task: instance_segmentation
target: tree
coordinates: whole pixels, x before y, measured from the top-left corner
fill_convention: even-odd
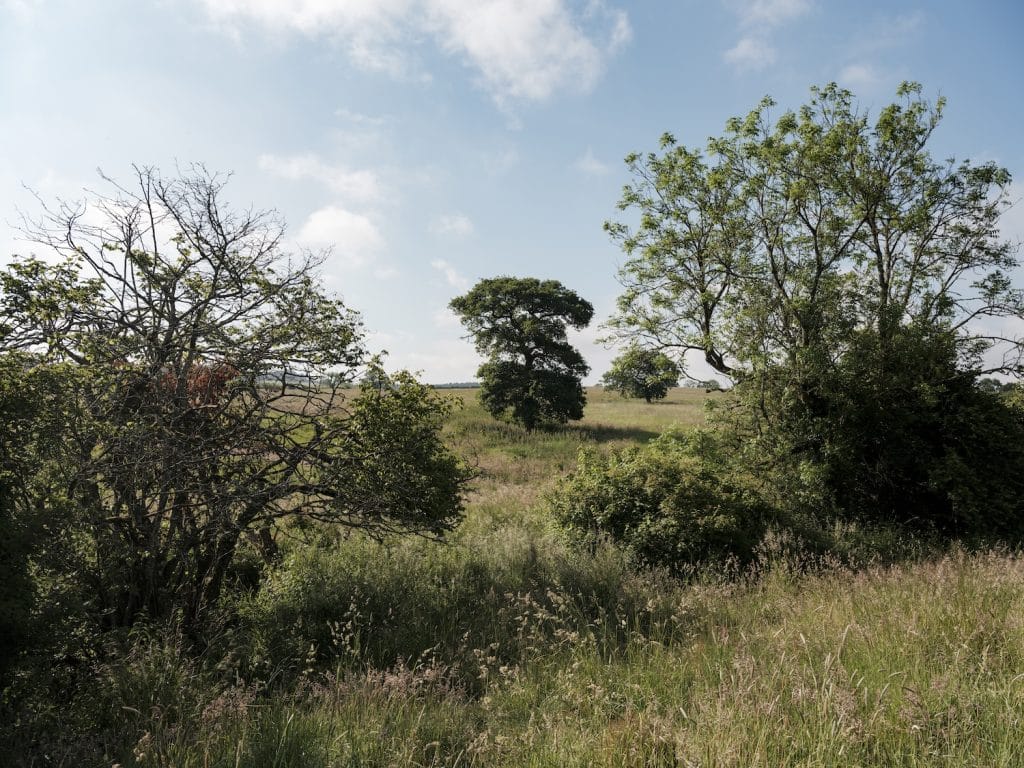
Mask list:
[[[1012,287],[1006,273],[1017,265],[1014,246],[999,239],[997,221],[1008,203],[1009,172],[993,164],[934,162],[925,147],[942,116],[943,100],[932,106],[920,98],[920,86],[906,83],[897,91],[901,101],[883,108],[873,126],[853,105],[852,94],[833,85],[813,90],[810,104],[771,123],[769,98],[744,119],[729,120],[724,136],[710,140],[706,152],[680,147],[669,133],[661,138],[662,153],[626,157],[635,182],[626,187],[619,208],[640,213],[639,227],[610,222],[605,227],[630,257],[619,273],[624,289],[610,327],[615,335],[646,340],[659,349],[696,350],[720,373],[749,378],[777,364],[797,362],[805,350],[826,349],[832,357],[841,355],[853,328],[871,328],[887,339],[905,324],[941,324],[957,331],[957,350],[980,364],[980,353],[998,346],[1006,354],[977,372],[1021,372],[1022,341],[975,329],[974,320],[1020,316],[1024,302],[1021,291]]]
[[[177,619],[195,636],[222,591],[239,547],[251,547],[272,558],[277,528],[315,521],[382,534],[398,530],[439,536],[458,519],[467,469],[444,445],[439,432],[448,406],[405,373],[395,377],[388,387],[366,388],[358,398],[343,390],[367,366],[380,379],[364,348],[359,317],[321,289],[316,277],[316,255],[286,256],[282,248],[283,227],[272,213],[233,211],[221,202],[226,178],[198,169],[168,180],[152,169],[136,169],[135,183],[89,201],[99,217],[85,217],[85,207],[61,203],[25,226],[29,236],[64,261],[17,260],[0,278],[0,352],[22,356],[21,370],[48,371],[62,384],[61,407],[48,414],[47,430],[36,429],[47,459],[18,489],[23,509],[63,510],[81,523],[76,535],[89,550],[88,568],[75,576],[88,583],[96,613],[107,627],[129,626],[140,617]]]
[[[662,399],[667,395],[669,388],[677,386],[680,373],[678,365],[663,353],[633,345],[613,360],[611,369],[603,376],[601,382],[606,388],[620,392],[622,397],[643,397],[648,404],[654,399]]]
[[[997,221],[1009,203],[1010,174],[995,164],[933,160],[926,146],[940,121],[944,102],[927,103],[918,84],[905,83],[873,122],[855,106],[852,94],[834,85],[812,89],[810,103],[773,121],[768,98],[746,117],[728,120],[723,136],[710,139],[705,150],[686,148],[666,133],[659,153],[627,157],[634,181],[626,187],[619,208],[638,213],[638,226],[609,222],[605,228],[629,256],[619,275],[624,289],[609,325],[612,335],[677,353],[698,350],[710,366],[734,380],[739,401],[751,452],[765,468],[789,467],[794,477],[821,478],[834,501],[841,471],[836,457],[844,454],[846,477],[890,500],[875,513],[909,520],[920,510],[899,508],[900,491],[923,482],[936,484],[930,497],[936,516],[953,528],[974,516],[983,498],[959,499],[938,463],[972,468],[989,449],[966,451],[963,434],[947,428],[967,412],[990,413],[967,394],[953,402],[965,410],[953,419],[934,394],[990,373],[1024,374],[1024,339],[996,331],[999,319],[1024,317],[1024,295],[1007,276],[1017,265],[1015,245],[1001,240]],[[895,464],[878,452],[888,429],[922,430],[897,442],[909,448]],[[912,398],[886,404],[907,410],[867,418],[886,395],[888,381]],[[865,426],[852,445],[838,426],[840,415]],[[842,383],[852,371],[872,386],[850,388]],[[925,452],[912,449],[918,438],[938,441]],[[1002,417],[993,415],[990,436],[1002,430]]]
[[[498,277],[482,280],[466,294],[452,300],[449,305],[460,317],[474,339],[477,350],[489,359],[476,372],[482,384],[480,397],[485,409],[496,418],[509,418],[530,430],[539,425],[582,418],[585,401],[581,380],[590,370],[579,352],[567,342],[567,326],[582,330],[593,317],[593,306],[557,281],[531,278]]]

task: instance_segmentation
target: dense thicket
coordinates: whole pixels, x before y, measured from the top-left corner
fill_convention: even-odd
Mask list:
[[[770,511],[747,477],[731,468],[720,441],[710,433],[695,429],[692,433],[668,432],[646,445],[631,447],[604,456],[594,451],[581,451],[578,467],[550,498],[553,513],[575,536],[593,548],[606,536],[622,544],[637,563],[678,571],[703,563],[749,563],[770,521]]]
[[[3,525],[17,532],[36,517],[78,555],[58,566],[39,560],[38,582],[75,582],[91,621],[106,629],[132,626],[141,619],[177,623],[197,642],[231,578],[237,553],[245,549],[268,563],[275,557],[275,531],[301,520],[376,532],[409,531],[437,536],[457,521],[467,470],[443,444],[439,432],[448,407],[431,391],[404,374],[390,380],[379,370],[373,377],[387,386],[366,386],[358,396],[344,389],[369,364],[357,315],[320,289],[313,255],[288,256],[281,248],[282,227],[271,214],[232,211],[221,201],[224,180],[198,169],[193,174],[167,180],[154,171],[139,170],[135,185],[89,201],[89,209],[59,205],[27,230],[52,260],[18,259],[0,277],[0,332],[5,394],[31,393],[34,408],[13,407],[4,428],[20,440],[19,455],[31,456],[31,463],[5,457]]]

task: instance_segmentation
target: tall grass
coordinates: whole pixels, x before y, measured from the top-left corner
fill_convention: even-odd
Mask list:
[[[225,607],[228,619],[201,656],[185,654],[176,638],[139,632],[125,654],[97,661],[90,679],[66,709],[47,709],[45,728],[24,715],[0,727],[6,747],[0,765],[279,766],[1010,766],[1024,763],[1024,563],[1015,554],[953,551],[900,564],[851,569],[836,565],[808,570],[788,558],[782,541],[749,571],[727,580],[710,573],[683,584],[658,572],[637,572],[611,545],[580,553],[569,546],[544,511],[543,493],[573,462],[579,445],[612,446],[639,439],[672,423],[699,423],[703,394],[683,393],[654,406],[592,395],[584,424],[534,435],[493,423],[471,402],[450,424],[451,439],[475,450],[480,473],[465,520],[446,545],[417,540],[374,542],[359,536],[293,544],[262,588]]]
[[[117,762],[150,766],[878,766],[1019,766],[1024,708],[1024,564],[1013,555],[952,553],[930,562],[853,572],[842,570],[799,576],[780,566],[737,583],[704,581],[684,587],[652,574],[631,575],[606,554],[590,575],[615,585],[611,602],[587,601],[579,584],[526,589],[522,581],[496,570],[479,600],[488,620],[464,616],[470,636],[462,648],[436,648],[413,661],[371,662],[381,647],[362,623],[340,627],[339,653],[328,661],[305,656],[285,684],[254,680],[214,683],[200,661],[179,657],[167,646],[144,644],[109,675],[108,706],[121,708],[123,743],[107,737],[108,757]],[[406,560],[381,560],[394,603],[421,624],[397,628],[411,644],[457,633],[444,609],[449,599],[462,599],[464,586],[439,583],[415,610],[396,579]],[[489,594],[506,585],[515,589],[499,599]]]

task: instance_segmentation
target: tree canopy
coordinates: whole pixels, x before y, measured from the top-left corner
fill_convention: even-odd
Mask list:
[[[817,511],[929,524],[954,533],[1013,530],[1023,533],[1024,454],[1014,448],[1024,436],[1022,416],[974,383],[984,374],[1024,375],[1024,339],[1009,331],[1024,315],[1024,291],[1013,286],[1009,274],[1018,266],[1016,245],[1001,238],[998,219],[1009,204],[1010,173],[995,164],[933,160],[927,146],[941,119],[944,102],[928,103],[917,84],[905,83],[874,120],[856,106],[853,94],[833,84],[812,90],[808,104],[773,118],[770,98],[743,118],[735,118],[702,149],[681,146],[670,133],[662,136],[660,152],[626,158],[634,179],[624,190],[619,208],[637,214],[636,224],[609,222],[605,227],[629,257],[618,274],[624,289],[609,325],[612,334],[678,356],[696,350],[709,366],[735,380],[734,405],[724,416],[748,466],[775,485],[782,504],[803,499]]]
[[[33,424],[43,461],[21,477],[16,497],[26,512],[46,508],[58,519],[78,521],[90,551],[77,578],[87,583],[96,612],[107,626],[129,626],[142,614],[156,619],[178,615],[191,630],[216,602],[240,546],[273,557],[275,529],[299,521],[316,521],[382,533],[402,530],[438,536],[457,521],[467,470],[440,440],[440,428],[447,406],[405,373],[385,387],[366,387],[358,397],[344,389],[368,366],[375,381],[384,377],[363,348],[360,317],[319,287],[315,254],[286,255],[282,247],[283,227],[273,213],[237,212],[222,202],[225,178],[198,168],[170,180],[150,169],[138,169],[134,183],[88,201],[89,208],[61,203],[27,225],[27,234],[50,253],[50,260],[18,259],[0,277],[0,344],[8,375],[28,383],[44,375],[59,382],[44,419]]]
[[[624,397],[644,398],[647,402],[665,398],[670,388],[678,385],[680,372],[677,364],[663,352],[647,349],[633,345],[613,360],[611,369],[603,375],[601,384],[610,390],[617,391]]]
[[[570,419],[582,418],[585,399],[581,379],[590,371],[583,357],[567,340],[567,327],[583,329],[593,317],[593,306],[557,281],[503,276],[482,280],[467,293],[452,300],[450,304],[474,339],[477,350],[488,359],[476,372],[481,381],[481,400],[486,410],[497,418],[507,417],[530,430],[543,423],[563,423]]]
[[[745,117],[728,120],[724,135],[711,139],[704,150],[679,145],[670,133],[661,138],[661,152],[627,157],[634,181],[625,188],[619,207],[639,214],[638,226],[609,222],[605,227],[629,257],[619,273],[624,289],[610,325],[612,333],[675,352],[698,351],[713,369],[737,378],[760,374],[775,364],[795,362],[806,350],[818,350],[834,361],[845,352],[855,329],[873,329],[885,342],[903,326],[941,326],[955,332],[958,355],[977,372],[1021,373],[1023,342],[1001,331],[994,320],[1023,315],[1023,293],[1012,286],[1007,273],[1016,266],[1015,247],[999,238],[998,217],[1008,204],[1010,173],[994,164],[934,160],[925,146],[941,119],[944,101],[924,101],[919,84],[906,83],[898,90],[898,101],[883,108],[874,121],[856,107],[852,94],[834,85],[813,89],[809,104],[772,120],[770,98]]]

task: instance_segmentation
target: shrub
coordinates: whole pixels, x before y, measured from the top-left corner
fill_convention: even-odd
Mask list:
[[[819,443],[809,453],[821,466],[842,518],[882,522],[892,521],[918,529],[934,529],[945,536],[1019,538],[1024,532],[1024,414],[999,394],[980,388],[971,367],[959,360],[952,334],[906,327],[882,344],[875,333],[858,334],[841,363],[823,377],[807,434],[817,435]]]
[[[766,529],[768,513],[759,496],[726,466],[714,436],[701,430],[685,435],[671,430],[645,446],[629,448],[604,456],[587,449],[581,451],[578,468],[563,482],[549,500],[555,515],[578,539],[591,544],[606,536],[624,546],[641,564],[666,567],[677,572],[692,566],[718,563],[731,559],[748,562]]]

